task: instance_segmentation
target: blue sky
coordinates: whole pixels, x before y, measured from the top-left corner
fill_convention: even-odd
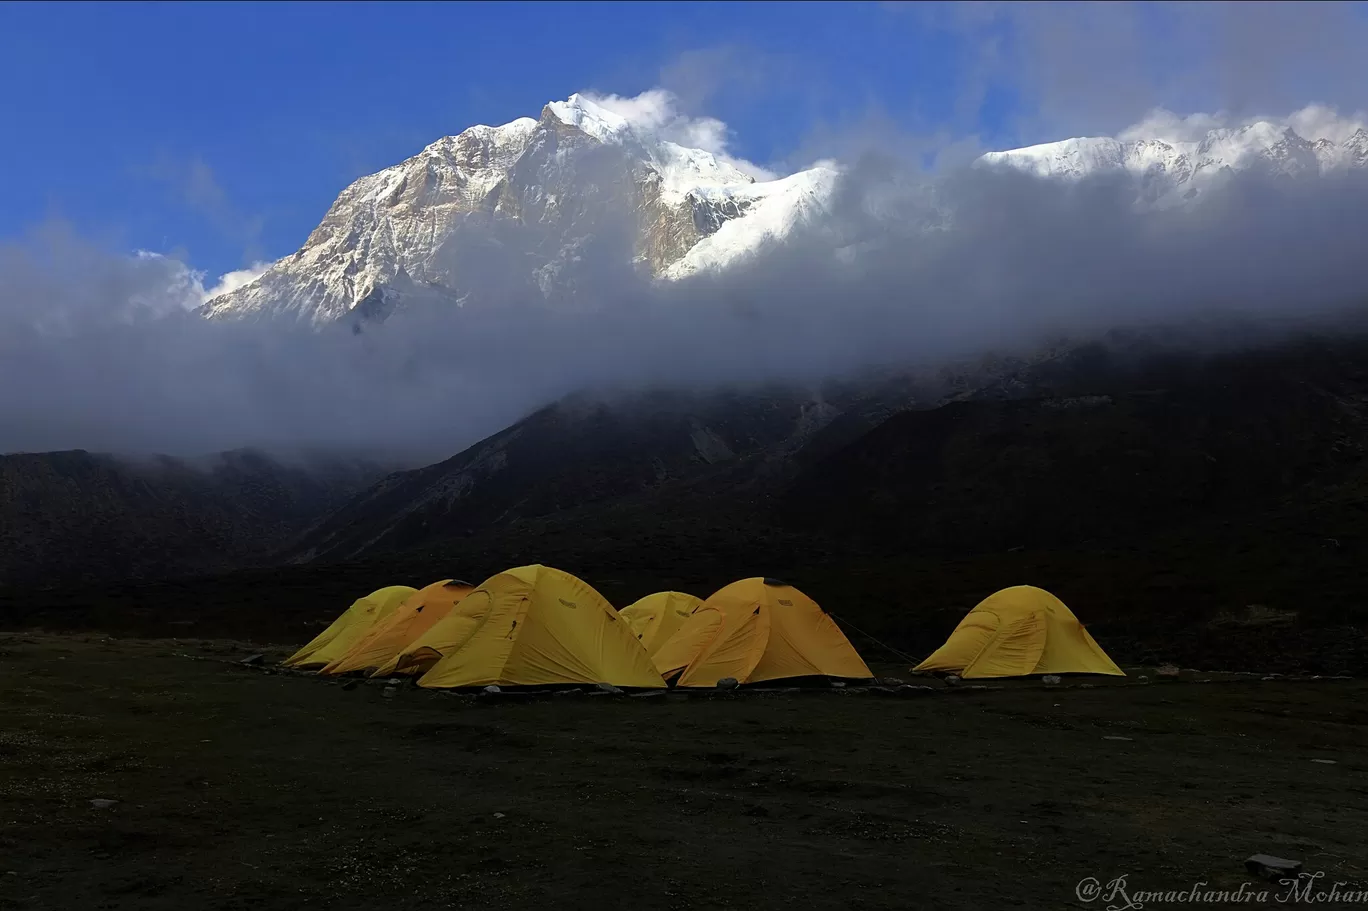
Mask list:
[[[918,32],[879,5],[702,3],[600,4],[205,3],[8,4],[0,7],[0,84],[23,89],[0,93],[0,119],[9,138],[0,148],[0,197],[0,236],[12,236],[53,215],[116,247],[179,251],[211,275],[294,251],[348,181],[408,157],[436,138],[478,123],[499,123],[538,112],[544,103],[585,88],[631,96],[660,83],[665,66],[690,83],[705,82],[710,68],[732,85],[699,100],[708,113],[734,126],[737,154],[765,163],[799,147],[811,128],[878,107],[900,116],[919,106],[933,116],[951,93],[936,86],[954,75],[951,41]]]
[[[1104,74],[1090,87],[1039,52],[1069,37],[1058,7],[1046,13],[888,4],[800,3],[197,3],[13,3],[0,6],[0,97],[0,238],[11,238],[54,217],[112,248],[176,252],[212,276],[294,251],[347,182],[413,154],[433,140],[476,123],[503,123],[580,89],[630,96],[661,84],[678,92],[688,108],[726,121],[736,134],[732,152],[760,163],[793,162],[857,128],[966,136],[990,148],[1055,137],[1030,116],[1064,108],[1089,117],[1099,130],[1123,125],[1108,108],[1119,97],[1135,112],[1157,100],[1174,106],[1205,101],[1180,84],[1157,94],[1110,91]],[[1209,37],[1190,28],[1180,34],[1160,13],[1143,7],[1127,20],[1105,11],[1106,22],[1069,46],[1099,58],[1092,71],[1133,80],[1120,59],[1141,39],[1171,37],[1130,62],[1178,69],[1173,60]]]

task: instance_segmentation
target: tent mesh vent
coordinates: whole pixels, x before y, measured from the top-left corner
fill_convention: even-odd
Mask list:
[[[782,587],[788,584],[776,578],[770,577],[766,577],[762,580],[764,585],[775,587]]]

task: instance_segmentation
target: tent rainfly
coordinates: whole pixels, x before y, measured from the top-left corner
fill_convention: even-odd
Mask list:
[[[627,621],[632,630],[649,654],[654,655],[703,602],[700,598],[682,592],[666,591],[645,596],[619,612],[621,617]]]
[[[950,672],[967,679],[1074,673],[1124,676],[1066,605],[1052,594],[1034,586],[1021,585],[1000,590],[980,602],[962,620],[941,647],[915,668],[914,672]]]
[[[418,590],[410,586],[398,585],[379,589],[357,600],[322,632],[283,663],[283,666],[299,668],[322,667],[343,655],[373,628],[375,624],[384,621],[408,597]]]
[[[508,569],[484,581],[453,612],[405,650],[409,660],[432,661],[418,683],[430,688],[604,683],[622,687],[659,688],[666,686],[626,621],[594,588],[571,574],[541,564]]]
[[[469,584],[458,580],[446,579],[429,585],[412,594],[384,621],[376,625],[344,655],[322,669],[322,674],[340,674],[358,671],[372,671],[386,666],[413,641],[449,613],[473,589]]]
[[[734,582],[709,597],[653,656],[658,670],[668,679],[677,676],[680,687],[710,687],[728,676],[744,683],[808,676],[869,679],[871,672],[832,618],[804,593],[776,579],[755,577]]]

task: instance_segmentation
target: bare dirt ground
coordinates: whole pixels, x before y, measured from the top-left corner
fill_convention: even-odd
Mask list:
[[[1368,882],[1368,682],[1274,681],[1204,674],[1140,685],[1042,686],[898,695],[828,691],[781,695],[612,697],[567,696],[489,701],[404,688],[386,699],[381,685],[343,685],[233,664],[247,652],[237,643],[0,634],[0,909],[469,909],[473,908],[790,909],[964,909],[1102,907],[1076,897],[1079,880],[1127,874],[1131,889],[1229,888],[1251,881],[1242,860],[1258,851],[1298,859],[1330,881]]]

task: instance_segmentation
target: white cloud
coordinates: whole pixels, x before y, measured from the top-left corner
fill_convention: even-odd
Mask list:
[[[135,250],[134,262],[157,267],[165,276],[164,282],[141,288],[129,298],[128,303],[133,310],[159,315],[179,309],[194,310],[213,298],[232,292],[253,282],[268,270],[273,264],[259,261],[244,269],[230,271],[220,276],[216,284],[206,290],[204,283],[208,273],[193,268],[178,259],[148,250]]]
[[[1147,139],[1159,140],[1171,144],[1199,141],[1210,131],[1228,126],[1229,122],[1224,114],[1195,113],[1185,116],[1157,107],[1140,121],[1119,133],[1116,138],[1126,142]]]
[[[193,269],[179,259],[151,251],[137,250],[134,254],[134,260],[149,269],[149,276],[161,276],[162,280],[139,283],[137,289],[128,296],[126,313],[158,316],[178,310],[193,310],[205,300],[204,282],[205,272]]]
[[[678,98],[667,89],[653,88],[633,97],[582,92],[580,97],[622,119],[636,133],[650,135],[685,147],[706,151],[721,161],[758,180],[773,180],[780,175],[753,162],[731,155],[728,149],[732,133],[723,121],[712,117],[690,117],[680,111]]]
[[[673,95],[665,90],[657,88],[646,91],[635,97],[624,97],[613,94],[603,95],[587,92],[580,93],[581,97],[602,108],[624,119],[634,128],[647,131],[657,131],[678,116],[676,112],[676,101]]]
[[[1337,143],[1342,143],[1360,129],[1364,128],[1366,117],[1362,111],[1346,117],[1339,116],[1336,110],[1330,107],[1319,105],[1311,105],[1291,115],[1288,119],[1288,123],[1299,135],[1309,139],[1325,139]]]
[[[1306,140],[1324,139],[1340,144],[1364,125],[1365,115],[1361,112],[1342,116],[1332,107],[1312,104],[1285,117],[1263,116],[1235,118],[1224,112],[1198,113],[1183,116],[1161,108],[1154,109],[1139,122],[1121,131],[1116,138],[1125,141],[1155,139],[1172,144],[1202,141],[1212,130],[1238,128],[1258,123],[1270,123],[1282,128],[1289,127]]]
[[[262,275],[271,267],[272,263],[259,261],[244,269],[231,271],[221,276],[218,283],[203,295],[206,300],[230,293],[253,282]]]

